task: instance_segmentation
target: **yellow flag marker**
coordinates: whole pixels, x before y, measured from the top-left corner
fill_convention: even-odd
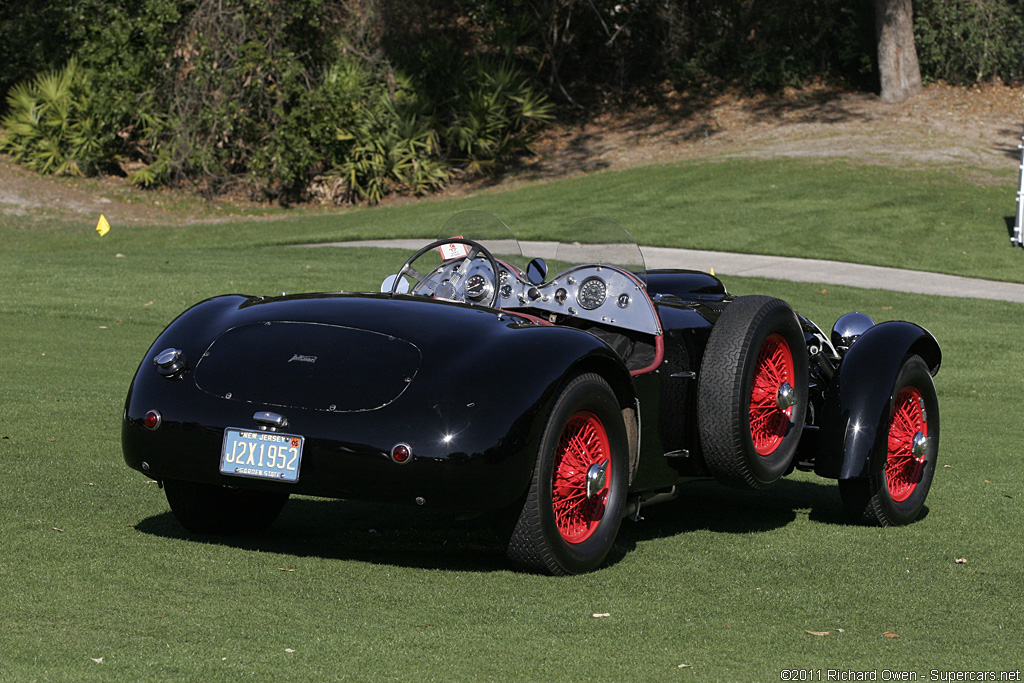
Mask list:
[[[711,276],[715,276],[715,273],[713,267],[710,270],[710,274]],[[102,220],[102,215],[101,218]],[[99,229],[98,227],[97,229]]]
[[[102,237],[110,231],[110,226],[107,220],[103,214],[101,214],[97,223],[96,230],[100,237]]]

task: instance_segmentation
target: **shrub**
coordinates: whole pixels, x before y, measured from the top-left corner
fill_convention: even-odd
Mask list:
[[[72,58],[63,68],[39,74],[34,79],[17,84],[7,93],[8,113],[0,123],[6,130],[0,141],[0,151],[7,151],[15,161],[44,174],[92,175],[112,161],[113,134],[106,122],[101,119],[92,89],[92,74]]]
[[[402,194],[422,194],[426,191],[442,187],[448,182],[448,173],[444,165],[437,157],[437,134],[413,113],[401,113],[387,93],[378,93],[374,101],[364,103],[356,119],[346,129],[339,129],[339,139],[352,141],[353,145],[334,172],[344,179],[346,191],[345,198],[350,201],[361,199],[376,204],[386,195],[396,192]]]
[[[139,185],[186,184],[210,195],[242,187],[257,197],[288,201],[306,196],[314,178],[335,179],[334,200],[376,202],[391,192],[419,194],[445,185],[454,166],[471,173],[491,169],[520,153],[540,125],[552,117],[552,107],[539,87],[507,52],[500,56],[478,36],[467,44],[443,43],[454,71],[433,60],[406,64],[413,79],[396,70],[381,46],[384,25],[374,14],[385,1],[296,0],[285,4],[274,0],[111,0],[107,2],[56,0],[48,5],[59,43],[80,56],[62,71],[40,75],[34,85],[25,84],[12,91],[4,145],[19,161],[45,170],[73,173],[119,168]],[[412,50],[434,50],[428,34]],[[7,10],[1,10],[0,20],[9,21]]]
[[[171,40],[173,50],[158,89],[158,109],[166,114],[166,125],[157,138],[158,146],[165,152],[170,181],[189,183],[209,195],[246,185],[252,195],[286,199],[300,194],[314,167],[322,161],[322,153],[302,128],[309,119],[300,112],[340,48],[336,39],[344,16],[339,3],[320,0],[299,0],[285,4],[268,0],[201,0],[184,16]]]
[[[444,137],[454,158],[470,173],[478,173],[492,168],[497,164],[506,162],[525,149],[532,135],[541,124],[551,120],[554,108],[539,88],[508,60],[479,58],[471,62],[453,81],[461,86],[451,99],[450,110],[445,114],[450,122],[444,130]]]
[[[384,79],[379,78],[351,58],[345,58],[333,67],[322,85],[310,96],[322,105],[311,107],[329,135],[330,141],[319,131],[314,131],[320,147],[328,151],[327,160],[332,166],[325,175],[315,179],[315,194],[320,198],[338,203],[364,201],[375,204],[391,193],[418,195],[444,186],[449,178],[446,165],[439,157],[440,148],[434,122],[407,79],[396,75],[393,87]]]
[[[680,88],[705,83],[734,83],[751,90],[775,90],[816,80],[837,80],[844,77],[859,78],[861,70],[871,69],[874,51],[873,14],[870,3],[850,3],[843,0],[770,0],[724,3],[707,0],[689,0],[665,5],[659,18],[665,27],[662,40],[654,54],[662,56],[666,75]]]
[[[1006,0],[932,0],[915,4],[915,33],[922,74],[926,80],[943,80],[951,83],[970,84],[998,78],[1008,81],[1021,79],[1021,68],[1024,63],[1024,6],[1017,2],[1015,8]]]

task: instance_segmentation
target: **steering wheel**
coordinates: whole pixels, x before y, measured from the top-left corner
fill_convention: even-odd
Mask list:
[[[417,282],[416,286],[425,294],[460,302],[466,302],[467,294],[463,281],[465,277],[464,268],[468,271],[469,266],[476,257],[484,257],[491,268],[493,276],[491,298],[485,305],[494,308],[497,302],[499,294],[498,277],[499,271],[497,263],[492,254],[482,245],[476,241],[459,237],[453,237],[435,241],[421,248],[408,259],[398,272],[392,284],[390,295],[394,296],[397,286],[403,275],[408,275]],[[451,243],[464,244],[470,248],[469,253],[453,266],[449,279],[443,280],[434,273],[425,276],[414,269],[411,264],[431,250]]]

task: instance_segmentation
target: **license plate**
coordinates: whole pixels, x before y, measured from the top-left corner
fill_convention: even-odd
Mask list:
[[[220,461],[220,472],[227,475],[287,482],[292,483],[297,482],[304,441],[304,437],[282,433],[234,428],[227,428],[224,433]]]

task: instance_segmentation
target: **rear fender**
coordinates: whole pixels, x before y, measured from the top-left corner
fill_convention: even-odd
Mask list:
[[[502,508],[519,500],[526,494],[534,470],[536,457],[548,415],[561,387],[568,379],[586,372],[597,372],[613,387],[621,406],[635,405],[627,370],[604,341],[581,330],[548,326],[521,325],[513,323],[480,343],[461,348],[460,353],[442,358],[438,354],[426,353],[419,383],[432,386],[427,403],[436,405],[436,414],[414,433],[428,433],[433,422],[443,422],[452,439],[444,449],[464,452],[467,458],[458,468],[468,474],[463,478],[475,481],[481,499],[473,501],[472,508],[478,510]]]
[[[854,479],[868,477],[873,470],[872,453],[880,435],[887,429],[890,405],[896,379],[905,358],[914,353],[924,360],[933,376],[937,373],[941,362],[941,351],[935,338],[924,328],[910,322],[892,321],[878,324],[868,329],[850,348],[843,358],[828,387],[821,422],[820,448],[815,459],[815,472],[820,476],[837,479]]]

